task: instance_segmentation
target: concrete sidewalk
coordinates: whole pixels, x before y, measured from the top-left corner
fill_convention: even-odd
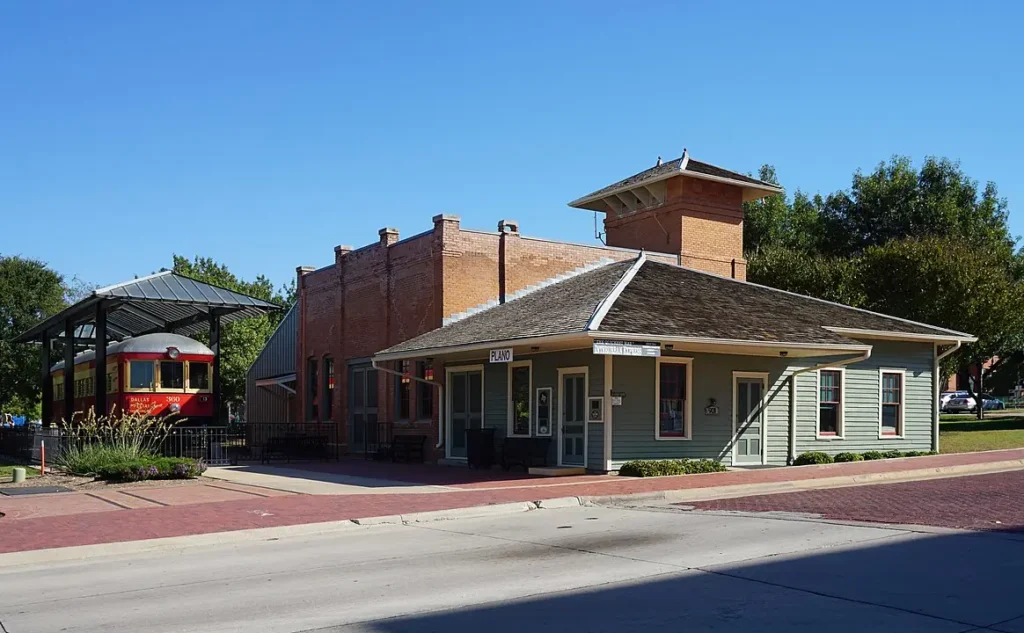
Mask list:
[[[376,517],[407,517],[412,514],[445,511],[449,517],[461,509],[500,504],[517,504],[521,511],[530,502],[557,499],[572,499],[577,505],[588,502],[681,502],[898,481],[910,481],[1024,469],[1024,449],[815,466],[763,469],[645,479],[618,477],[585,477],[574,483],[573,478],[506,481],[495,487],[477,486],[427,494],[400,492],[371,494],[254,496],[215,502],[72,514],[14,520],[0,519],[4,538],[0,539],[0,553],[214,533],[248,529],[346,521]],[[0,499],[0,512],[5,512],[10,500]]]

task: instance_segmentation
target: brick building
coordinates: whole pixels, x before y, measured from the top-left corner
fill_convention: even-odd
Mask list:
[[[402,239],[397,228],[381,228],[378,241],[359,248],[336,246],[333,263],[320,269],[297,268],[297,288],[294,397],[290,409],[296,420],[337,424],[350,452],[358,452],[377,441],[381,433],[427,435],[428,459],[440,457],[438,396],[420,382],[373,370],[370,359],[374,353],[558,281],[615,261],[631,260],[643,249],[648,259],[744,280],[747,265],[743,257],[743,203],[782,191],[776,186],[688,158],[686,151],[680,158],[665,162],[569,203],[572,207],[604,213],[605,244],[581,244],[524,236],[515,220],[499,220],[496,232],[464,228],[457,216],[436,215],[430,230]],[[399,361],[392,369],[430,380],[443,380],[428,359],[414,362]]]

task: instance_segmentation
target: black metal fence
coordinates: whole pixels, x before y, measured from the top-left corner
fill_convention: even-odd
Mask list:
[[[334,424],[271,423],[267,424],[245,424],[211,427],[174,427],[166,435],[156,434],[143,439],[144,444],[152,446],[156,453],[169,457],[184,457],[202,460],[209,465],[232,465],[251,460],[283,460],[292,461],[337,459],[343,451],[338,429]],[[47,463],[55,463],[62,451],[70,447],[86,445],[95,441],[94,437],[63,431],[55,427],[0,427],[0,454],[24,463],[40,463],[45,445]]]

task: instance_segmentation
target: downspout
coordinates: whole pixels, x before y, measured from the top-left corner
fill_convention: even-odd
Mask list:
[[[379,366],[376,360],[371,360],[371,364],[374,369],[382,372],[404,378],[408,378],[414,381],[432,386],[438,389],[439,394],[438,409],[439,411],[438,442],[435,446],[435,450],[444,447],[445,411],[445,384],[434,381],[431,381],[407,374],[394,370]]]
[[[789,447],[787,464],[792,465],[796,457],[796,390],[795,381],[797,375],[813,371],[843,366],[868,360],[873,350],[869,348],[859,356],[816,365],[797,370],[790,374],[789,381],[789,402],[790,406],[789,417]]]
[[[941,384],[940,367],[941,360],[960,349],[962,341],[957,340],[950,348],[943,352],[939,353],[937,343],[934,348],[935,353],[934,356],[933,379],[934,384],[933,403],[933,421],[931,450],[935,452],[939,452],[940,410]]]

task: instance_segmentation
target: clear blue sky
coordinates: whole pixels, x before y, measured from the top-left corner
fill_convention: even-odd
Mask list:
[[[854,169],[868,169],[893,154],[957,158],[972,178],[995,181],[1010,203],[1012,231],[1023,234],[1024,61],[1019,30],[1024,11],[1017,2],[684,2],[289,2],[57,2],[42,0],[0,3],[0,253],[40,258],[65,275],[103,285],[170,266],[172,254],[213,256],[247,279],[263,272],[279,284],[292,278],[296,265],[327,265],[337,244],[361,245],[376,240],[379,227],[396,226],[404,237],[428,229],[434,213],[461,214],[464,227],[493,229],[500,218],[518,219],[525,234],[592,242],[592,215],[566,207],[566,202],[688,148],[693,157],[743,172],[774,163],[786,189],[827,192],[848,186]]]

